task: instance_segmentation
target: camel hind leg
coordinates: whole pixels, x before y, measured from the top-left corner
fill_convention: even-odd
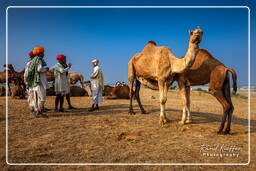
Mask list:
[[[230,92],[229,76],[227,72],[227,74],[226,79],[224,83],[224,89],[223,87],[224,95],[225,97],[228,102],[230,107],[228,113],[228,120],[226,128],[224,132],[224,134],[229,134],[231,129],[230,126],[231,128],[232,117],[234,109],[234,107],[232,103]]]
[[[227,89],[229,88],[230,89],[228,85],[226,84],[229,84],[229,79],[228,75],[226,71],[223,72],[223,68],[218,68],[212,72],[211,77],[209,89],[210,93],[214,96],[215,96],[218,101],[219,101],[223,108],[223,114],[220,126],[218,132],[218,134],[222,134],[225,133],[225,134],[229,133],[230,129],[230,123],[228,124],[229,128],[227,127],[226,131],[224,133],[223,131],[227,117],[229,117],[228,120],[229,123],[229,119],[231,123],[231,119],[230,113],[234,112],[233,111],[233,107],[232,103],[229,102],[232,101],[228,99]]]
[[[136,83],[135,90],[135,96],[138,104],[140,108],[142,114],[146,114],[146,112],[143,107],[140,100],[140,95],[139,95],[141,83],[137,80],[134,82]]]

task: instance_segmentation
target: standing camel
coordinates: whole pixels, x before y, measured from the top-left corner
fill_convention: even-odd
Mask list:
[[[128,64],[128,79],[130,83],[130,103],[129,114],[135,114],[132,106],[133,94],[134,94],[136,98],[142,113],[146,113],[144,109],[141,104],[139,95],[140,87],[141,83],[152,89],[159,89],[160,97],[160,119],[159,123],[162,124],[166,123],[168,120],[165,114],[165,104],[167,100],[167,95],[168,89],[170,85],[173,81],[174,76],[178,73],[182,73],[193,65],[196,55],[199,49],[199,43],[201,42],[203,31],[198,27],[194,30],[189,32],[189,43],[187,51],[184,58],[178,58],[174,56],[174,55],[168,47],[160,47],[155,45],[157,44],[153,41],[150,41],[144,48],[141,52],[132,57]],[[136,84],[135,89],[135,94],[133,92],[133,88],[134,80]]]
[[[218,133],[221,134],[221,133],[228,134],[230,133],[230,130],[232,115],[234,108],[231,100],[230,93],[229,76],[228,72],[232,72],[233,86],[233,93],[235,94],[237,90],[237,83],[236,72],[232,69],[227,67],[215,58],[206,50],[200,49],[196,56],[194,64],[185,72],[180,74],[177,74],[174,79],[178,82],[179,87],[182,99],[183,107],[183,113],[182,117],[181,124],[189,123],[191,122],[190,111],[190,86],[197,85],[203,85],[209,83],[209,91],[221,104],[223,108],[224,114],[223,112],[222,121]],[[226,118],[228,119],[227,126],[224,132],[222,132],[225,124]]]

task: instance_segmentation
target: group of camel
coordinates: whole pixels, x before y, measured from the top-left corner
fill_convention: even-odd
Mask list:
[[[180,58],[175,57],[170,48],[162,46],[162,47],[156,45],[155,41],[149,41],[148,43],[141,52],[134,55],[130,60],[128,64],[128,79],[130,83],[130,101],[129,114],[135,114],[132,104],[133,98],[134,95],[142,113],[146,113],[141,103],[139,94],[141,83],[152,89],[159,90],[160,96],[160,124],[164,124],[169,121],[166,116],[165,111],[165,106],[167,99],[167,93],[170,86],[175,81],[177,80],[182,100],[183,108],[182,118],[180,124],[191,123],[190,104],[190,86],[209,84],[209,92],[219,101],[223,108],[223,114],[221,123],[217,134],[229,134],[231,125],[232,115],[234,108],[231,100],[229,80],[229,76],[228,72],[231,72],[233,81],[233,93],[236,93],[237,89],[237,79],[236,72],[232,69],[227,67],[222,63],[211,55],[207,50],[199,48],[199,44],[202,40],[203,32],[198,26],[195,30],[189,31],[189,40],[187,52],[184,57]],[[228,120],[225,131],[223,131],[226,119]],[[135,82],[135,91],[132,90]]]
[[[26,98],[26,86],[24,82],[24,69],[20,72],[15,71],[15,70],[12,64],[8,64],[7,66],[5,63],[4,67],[8,68],[8,72],[4,71],[0,72],[0,83],[6,83],[6,73],[8,73],[8,89],[11,90],[7,93],[13,97],[18,97],[22,99]],[[90,81],[84,81],[84,79],[83,75],[75,72],[70,72],[68,73],[69,79],[69,81],[71,85],[70,88],[70,95],[74,97],[75,96],[92,96],[91,89]],[[117,82],[114,86],[106,85],[104,87],[103,95],[108,97],[106,98],[108,99],[129,99],[129,86],[127,85],[123,82]],[[45,73],[48,82],[54,82],[55,78],[53,72],[48,71]],[[54,88],[52,85],[46,92],[47,96],[53,96],[55,95]],[[1,86],[0,87],[0,96],[5,96],[5,91],[6,91],[5,87]],[[81,87],[73,85],[80,81]],[[9,83],[13,83],[15,85],[11,88],[9,84]]]

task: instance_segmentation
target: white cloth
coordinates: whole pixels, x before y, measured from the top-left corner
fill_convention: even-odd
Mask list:
[[[69,93],[70,92],[70,88],[69,81],[67,73],[70,68],[69,67],[65,68],[59,63],[57,63],[57,64],[53,66],[50,70],[50,71],[54,72],[55,82],[55,87],[54,85],[55,92],[56,94],[60,94],[64,95]]]
[[[31,110],[36,111],[40,111],[42,112],[46,98],[46,90],[42,85],[38,85],[38,86],[31,88],[29,88],[28,93],[29,94],[28,99],[29,106]]]
[[[93,94],[92,97],[92,103],[94,104],[98,104],[103,101],[102,92],[102,90],[100,89],[96,89],[98,90],[93,90],[92,93]]]
[[[28,70],[30,63],[31,65],[31,60],[27,62],[24,73],[24,81],[27,87],[28,83]]]
[[[104,77],[102,72],[99,66],[98,65],[93,68],[93,73],[91,75],[91,81],[92,97],[92,102],[93,104],[97,104],[103,101],[102,94],[103,89],[104,91]]]
[[[98,65],[93,68],[93,73],[91,75],[91,88],[92,90],[96,90],[99,89],[104,90],[104,77],[100,67]]]
[[[39,73],[40,71],[40,85],[41,85],[46,89],[50,88],[49,87],[47,79],[45,73],[47,70],[45,69],[47,68],[42,66],[42,62],[39,62],[37,69]]]
[[[50,87],[49,86],[44,72],[46,71],[46,68],[42,66],[42,65],[41,61],[38,65],[37,69],[40,74],[40,83],[36,87],[32,87],[28,89],[28,100],[29,108],[34,111],[40,111],[42,112],[46,98],[46,89]],[[24,74],[24,79],[26,84],[27,84],[28,72],[29,64],[30,66],[31,62],[30,60],[26,65],[26,66]]]

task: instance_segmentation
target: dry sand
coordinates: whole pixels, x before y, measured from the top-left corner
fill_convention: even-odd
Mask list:
[[[219,126],[222,114],[222,108],[215,98],[209,94],[196,91],[192,91],[191,96],[191,107],[193,123],[182,126],[177,122],[181,119],[182,107],[179,92],[175,90],[169,91],[167,105],[167,117],[172,121],[163,127],[158,124],[159,118],[159,107],[158,92],[148,89],[143,88],[141,91],[141,99],[144,106],[148,113],[144,115],[140,113],[137,103],[134,103],[136,115],[128,115],[129,100],[105,100],[100,106],[100,110],[92,113],[86,111],[90,106],[90,97],[72,97],[72,103],[78,109],[70,110],[60,113],[54,112],[54,101],[55,97],[47,97],[46,107],[51,110],[47,113],[50,118],[34,118],[30,113],[26,100],[22,100],[9,98],[9,103],[8,114],[9,118],[8,135],[8,158],[10,163],[248,163],[248,100],[237,97],[232,98],[235,107],[231,129],[231,135],[217,135],[216,133]],[[169,170],[173,169],[192,170],[212,170],[216,168],[219,170],[244,170],[255,169],[255,147],[254,143],[256,127],[255,112],[255,102],[256,92],[252,93],[251,126],[251,140],[252,146],[250,166],[115,166],[11,166],[5,163],[5,97],[0,98],[1,117],[0,122],[2,133],[0,144],[1,160],[1,167],[5,170],[69,170],[73,169],[82,170]],[[238,157],[216,157],[205,156],[201,150],[203,145],[208,146],[220,145],[216,152],[212,149],[208,149],[208,153],[223,154],[231,153],[226,151],[219,151],[222,145],[226,147],[238,147],[233,153],[238,154]]]

